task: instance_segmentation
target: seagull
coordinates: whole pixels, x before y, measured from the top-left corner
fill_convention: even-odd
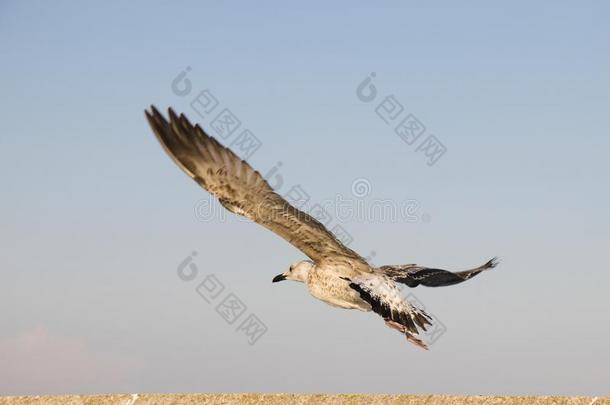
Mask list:
[[[470,279],[483,271],[494,268],[497,264],[497,257],[480,266],[465,271],[455,272],[410,264],[373,267],[360,255],[344,245],[315,218],[293,206],[271,188],[265,179],[245,161],[204,131],[199,124],[192,125],[183,113],[179,117],[172,109],[168,109],[169,121],[152,105],[150,111],[146,110],[145,115],[155,135],[165,151],[180,168],[203,188],[216,197],[222,206],[231,212],[245,217],[261,225],[280,236],[306,255],[309,259],[296,261],[286,271],[272,278],[273,283],[288,280],[304,283],[312,296],[332,306],[340,308],[374,312],[382,317],[387,326],[400,332],[409,342],[427,350],[427,344],[421,337],[432,325],[433,317],[401,296],[399,283],[412,288],[419,286],[434,287],[454,285]]]

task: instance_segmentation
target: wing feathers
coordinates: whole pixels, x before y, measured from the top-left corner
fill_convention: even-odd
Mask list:
[[[358,254],[346,247],[316,219],[292,206],[278,194],[274,192],[262,176],[247,163],[204,131],[199,125],[193,126],[182,113],[179,117],[169,108],[169,123],[155,107],[151,105],[151,111],[146,111],[146,116],[157,138],[167,153],[179,167],[205,189],[217,197],[223,206],[233,212],[247,217],[276,233],[302,251],[314,261],[318,261],[330,256],[340,256],[348,258],[362,269],[368,270],[368,265]]]
[[[475,276],[485,270],[491,269],[497,266],[498,262],[498,258],[493,258],[481,266],[461,272],[451,272],[447,270],[423,267],[412,264],[406,265],[389,265],[380,267],[374,270],[382,273],[393,280],[413,288],[421,284],[430,287],[448,286],[463,282]]]

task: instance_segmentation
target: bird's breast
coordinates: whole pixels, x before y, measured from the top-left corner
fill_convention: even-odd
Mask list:
[[[342,308],[368,310],[369,306],[360,297],[354,290],[349,287],[349,281],[344,279],[351,271],[330,266],[316,266],[310,270],[306,284],[309,291],[312,296],[328,304]]]

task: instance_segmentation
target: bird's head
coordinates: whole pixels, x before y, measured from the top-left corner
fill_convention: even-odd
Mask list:
[[[314,265],[312,261],[307,260],[304,260],[293,263],[287,271],[274,277],[272,281],[273,283],[285,280],[292,280],[301,282],[305,282],[309,271]]]

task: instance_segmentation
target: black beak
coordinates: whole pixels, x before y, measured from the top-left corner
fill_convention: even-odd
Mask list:
[[[272,279],[272,283],[274,283],[282,281],[286,279],[286,276],[283,274],[279,274]]]

